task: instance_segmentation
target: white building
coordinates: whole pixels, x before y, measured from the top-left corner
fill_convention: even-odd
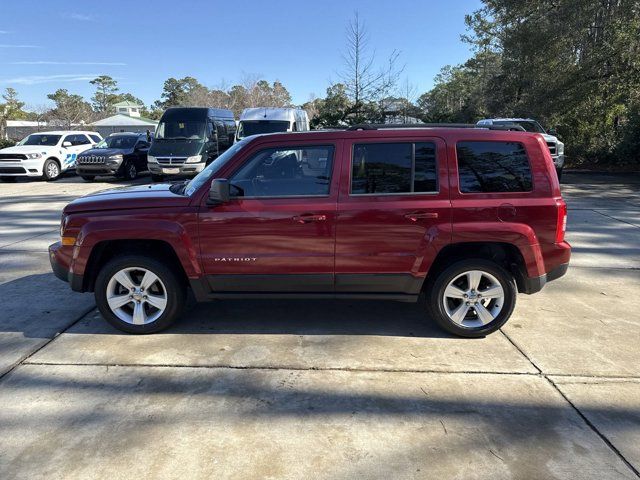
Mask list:
[[[125,101],[114,104],[116,114],[101,120],[89,124],[90,127],[105,137],[112,133],[123,132],[138,132],[143,133],[148,131],[153,133],[158,123],[157,121],[142,117],[140,112],[143,106],[129,101]]]

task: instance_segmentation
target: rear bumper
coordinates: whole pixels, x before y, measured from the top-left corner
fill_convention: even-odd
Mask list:
[[[75,274],[70,271],[70,262],[71,258],[63,251],[60,241],[49,246],[49,258],[52,270],[55,276],[61,280],[69,283],[73,291],[83,292],[83,276]]]
[[[565,263],[560,265],[552,270],[543,275],[536,277],[524,277],[521,292],[527,294],[531,294],[539,292],[548,282],[555,280],[565,275],[568,269],[569,263]]]

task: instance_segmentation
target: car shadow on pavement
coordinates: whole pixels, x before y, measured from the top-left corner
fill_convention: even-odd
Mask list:
[[[456,338],[437,328],[427,317],[421,303],[416,304],[386,301],[312,300],[223,300],[199,304],[191,300],[181,317],[173,326],[154,335],[173,334],[249,334],[272,335],[365,335],[407,337]],[[110,326],[97,312],[74,326],[68,333],[111,335],[127,335]]]
[[[93,296],[89,294],[83,294],[70,292],[68,285],[55,278],[52,273],[27,275],[17,279],[0,284],[0,335],[4,333],[20,333],[26,338],[51,338],[68,327],[89,311],[94,305]],[[19,268],[15,261],[0,256],[3,261],[2,268]],[[22,268],[29,268],[26,264]]]

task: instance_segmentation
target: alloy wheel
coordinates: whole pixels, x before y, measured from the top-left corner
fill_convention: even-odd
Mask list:
[[[442,299],[445,312],[454,323],[467,328],[476,328],[484,326],[496,319],[503,307],[505,299],[504,289],[496,277],[487,272],[478,270],[471,270],[460,274],[447,284]]]
[[[119,271],[112,276],[107,285],[106,299],[110,309],[120,320],[133,325],[142,325],[154,322],[163,314],[167,306],[167,291],[162,281],[156,274],[149,270],[141,267],[129,267]]]

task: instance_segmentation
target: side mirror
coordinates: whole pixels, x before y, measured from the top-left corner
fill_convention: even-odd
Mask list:
[[[550,135],[555,136],[557,136],[557,130],[554,128],[550,128],[547,133]]]
[[[69,141],[65,141],[62,143],[62,147],[67,148],[72,146],[72,143]]]
[[[222,204],[229,202],[230,196],[230,187],[228,179],[214,179],[211,184],[211,185],[208,197],[207,204],[211,205],[215,205]]]

